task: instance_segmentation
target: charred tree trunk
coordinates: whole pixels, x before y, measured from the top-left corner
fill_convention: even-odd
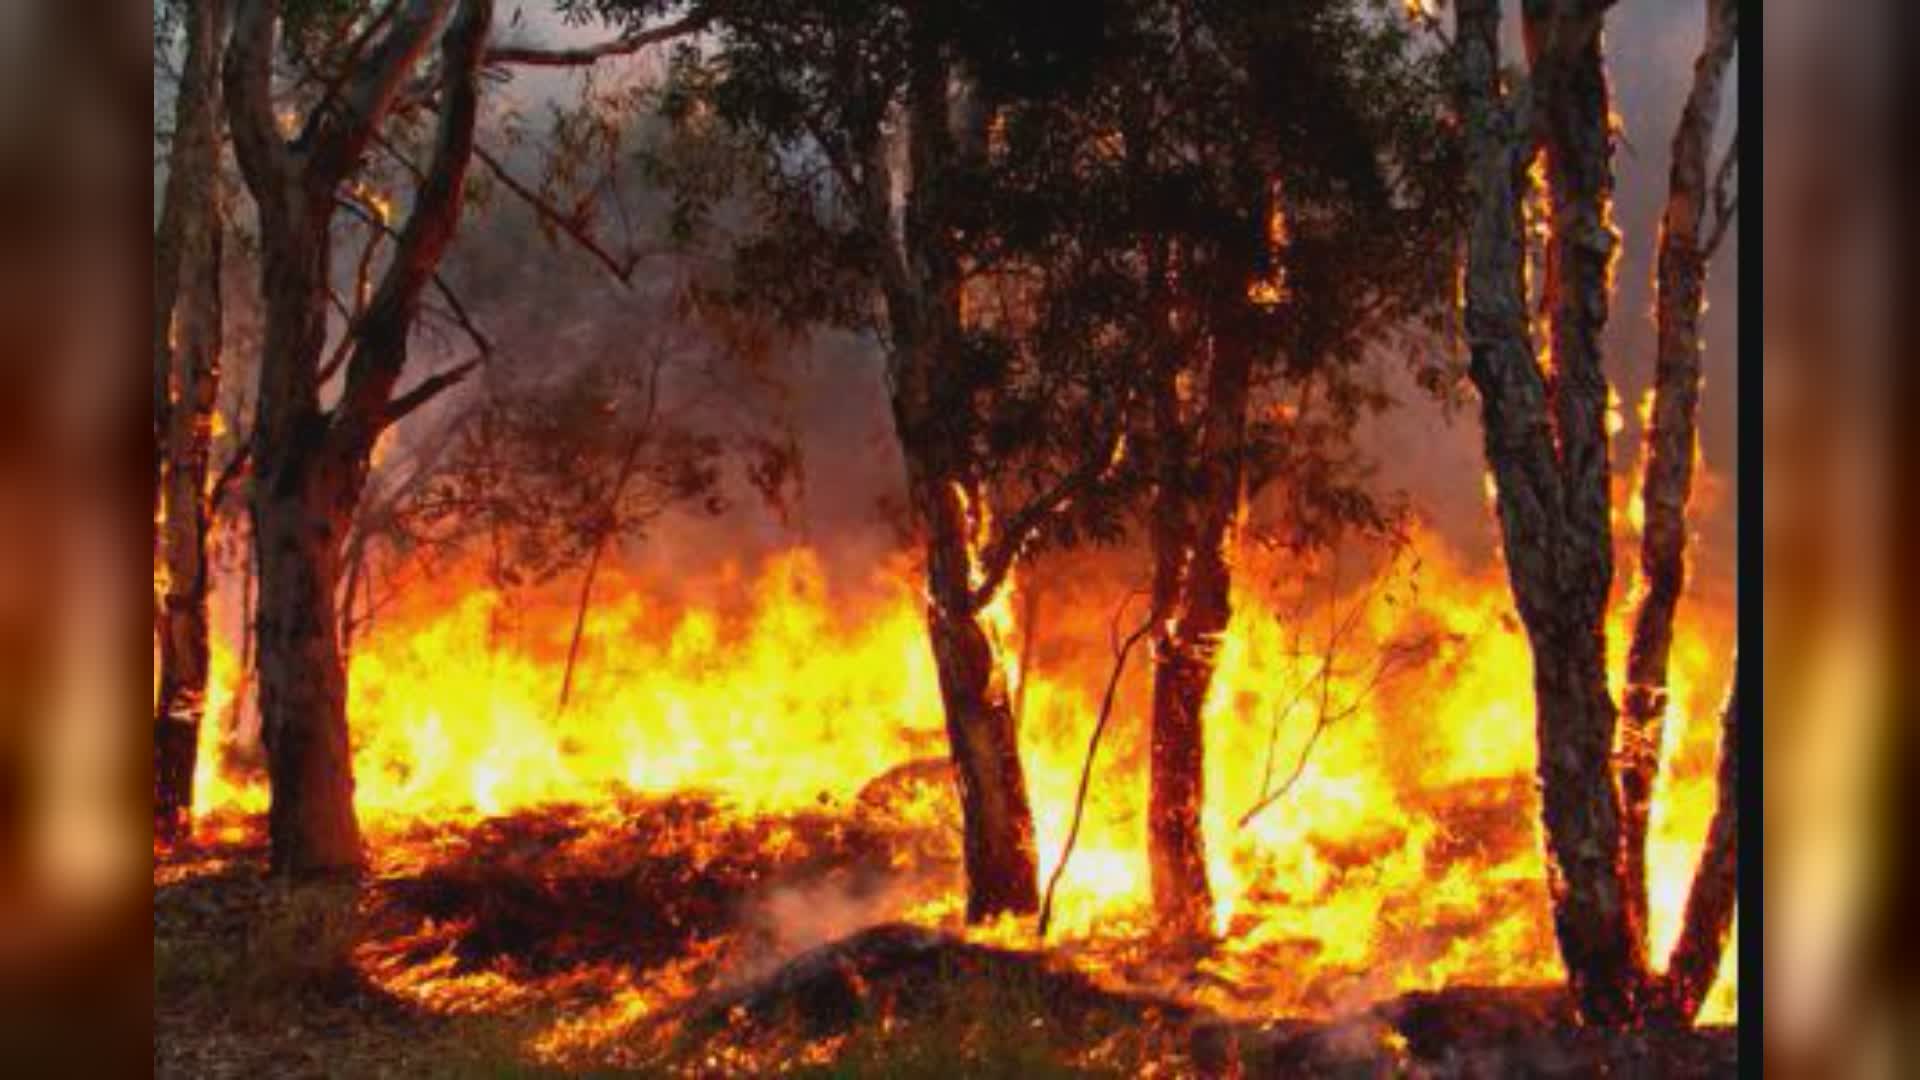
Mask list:
[[[1154,566],[1152,590],[1157,633],[1154,642],[1150,728],[1148,832],[1150,877],[1158,929],[1175,938],[1201,938],[1210,934],[1212,902],[1207,873],[1201,813],[1204,803],[1204,735],[1202,712],[1213,673],[1218,630],[1225,627],[1226,610],[1201,603],[1190,593],[1197,577],[1221,568],[1200,566],[1209,556],[1196,547],[1184,467],[1178,462],[1163,471],[1152,509],[1151,538]],[[1218,622],[1212,636],[1206,628]]]
[[[1660,982],[1654,1020],[1684,1026],[1692,1023],[1717,977],[1736,909],[1737,887],[1739,698],[1737,669],[1734,688],[1723,713],[1716,808],[1685,906],[1680,934],[1669,956],[1666,972]]]
[[[968,885],[967,919],[976,922],[1002,913],[1029,914],[1038,908],[1038,870],[1031,809],[1019,749],[1016,724],[1007,684],[1003,644],[978,610],[954,604],[953,575],[945,569],[928,574],[936,592],[928,610],[928,622],[963,815],[963,852]],[[937,525],[928,547],[954,553],[954,533]]]
[[[1470,215],[1464,301],[1471,376],[1481,396],[1486,456],[1493,475],[1508,573],[1534,658],[1539,769],[1556,933],[1575,997],[1589,1023],[1620,1024],[1634,1019],[1646,947],[1624,898],[1618,797],[1611,765],[1616,714],[1605,673],[1604,611],[1611,573],[1605,417],[1607,389],[1596,344],[1607,310],[1606,281],[1615,244],[1606,209],[1610,147],[1597,11],[1552,10],[1539,0],[1526,4],[1535,101],[1503,93],[1499,68],[1499,5],[1491,0],[1463,0],[1458,7],[1458,72],[1466,134]],[[1520,200],[1535,127],[1535,104],[1547,137],[1555,219],[1548,261],[1554,372],[1541,370],[1527,313]]]
[[[442,25],[453,0],[414,0],[399,7],[334,100],[291,145],[279,133],[274,115],[271,60],[277,4],[254,0],[241,9],[226,72],[226,95],[237,156],[260,213],[266,334],[252,447],[251,513],[260,590],[257,626],[262,730],[269,768],[271,865],[275,873],[304,876],[352,872],[361,862],[346,711],[346,665],[340,649],[336,603],[341,547],[362,492],[372,446],[382,430],[454,382],[440,375],[395,398],[418,300],[456,226],[477,109],[477,70],[491,16],[489,0],[467,0],[440,42],[444,96],[435,148],[388,269],[366,310],[349,330],[353,342],[338,403],[321,409],[319,375],[324,347],[331,219],[336,189],[354,167],[419,57]]]
[[[352,803],[354,789],[346,713],[346,670],[337,635],[335,584],[352,491],[325,448],[310,436],[267,455],[257,443],[258,473],[251,507],[259,578],[258,645],[259,700],[271,791],[269,834],[274,872],[302,876],[355,870],[361,862],[360,837]]]
[[[225,24],[223,0],[202,0],[187,7],[188,51],[176,106],[176,141],[169,165],[157,280],[164,307],[156,311],[157,422],[163,435],[156,456],[162,558],[166,583],[160,617],[160,675],[154,727],[155,832],[168,841],[182,839],[189,826],[200,724],[204,722],[209,659],[207,542],[212,510],[208,489],[210,445],[220,377],[222,304],[220,290],[221,230],[217,191],[220,136],[217,74]]]
[[[191,280],[205,272],[206,248],[216,210],[219,134],[219,76],[224,33],[226,0],[195,0],[184,5],[187,42],[174,108],[174,144],[155,242],[155,296],[152,333],[154,434],[156,446],[166,447],[172,439],[171,410],[176,391],[176,344],[185,331],[177,321],[192,314],[179,306],[183,278],[189,291],[202,287]],[[157,515],[163,496],[165,453],[155,456],[153,499]]]
[[[896,422],[902,427],[911,502],[925,532],[928,631],[937,670],[955,779],[962,810],[964,864],[968,888],[966,918],[975,923],[1003,913],[1028,914],[1038,908],[1038,868],[1032,817],[1023,769],[1002,641],[985,617],[985,603],[974,587],[985,520],[981,492],[944,465],[950,454],[936,442],[938,426],[931,414],[912,407],[915,396],[896,400]]]
[[[1216,668],[1218,649],[1231,618],[1230,544],[1242,497],[1242,461],[1253,358],[1232,330],[1230,312],[1217,322],[1199,433],[1191,449],[1199,455],[1192,468],[1171,371],[1156,385],[1155,424],[1162,454],[1150,532],[1154,553],[1154,611],[1162,629],[1155,643],[1150,752],[1149,859],[1156,914],[1163,931],[1191,938],[1211,937],[1213,900],[1208,876],[1202,813],[1205,802],[1205,737],[1203,714]],[[1230,280],[1217,287],[1234,297]]]
[[[1709,156],[1724,76],[1735,49],[1737,6],[1730,0],[1708,0],[1706,39],[1672,143],[1668,195],[1661,226],[1656,265],[1656,356],[1652,411],[1646,441],[1642,498],[1644,525],[1640,554],[1642,590],[1635,614],[1628,658],[1619,757],[1628,899],[1642,925],[1647,921],[1648,891],[1645,850],[1652,797],[1658,774],[1668,700],[1668,663],[1676,609],[1686,581],[1687,505],[1691,496],[1701,369],[1701,321],[1708,254],[1702,229],[1709,198]]]
[[[934,35],[916,27],[907,96],[909,185],[900,240],[892,238],[888,167],[876,132],[868,132],[861,159],[864,178],[859,197],[867,231],[883,252],[894,422],[906,465],[908,499],[925,537],[928,624],[963,817],[963,851],[968,890],[966,918],[977,922],[1003,913],[1030,914],[1038,910],[1038,868],[1032,821],[1003,649],[984,612],[1005,584],[1007,570],[1023,536],[990,552],[991,515],[973,458],[974,405],[954,389],[965,366],[961,272],[944,219],[945,190],[960,155],[985,153],[985,118],[978,99],[963,91],[956,125],[953,71]]]
[[[1610,309],[1612,267],[1620,245],[1611,218],[1613,136],[1610,91],[1601,45],[1602,8],[1565,0],[1553,5],[1534,0],[1522,6],[1534,84],[1534,102],[1547,168],[1550,215],[1545,298],[1553,364],[1553,407],[1565,504],[1560,564],[1565,640],[1555,643],[1551,659],[1535,647],[1536,668],[1554,668],[1568,710],[1550,749],[1546,701],[1541,715],[1543,773],[1549,762],[1560,780],[1558,797],[1549,782],[1542,795],[1551,807],[1546,822],[1571,894],[1582,894],[1576,938],[1590,950],[1596,1020],[1628,1020],[1647,965],[1645,925],[1627,887],[1625,836],[1613,763],[1618,715],[1607,680],[1606,613],[1612,585],[1611,472],[1606,418],[1610,392],[1600,343]],[[1603,951],[1624,936],[1626,953],[1609,956]]]

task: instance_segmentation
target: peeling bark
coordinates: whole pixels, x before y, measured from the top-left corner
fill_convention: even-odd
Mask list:
[[[956,123],[953,70],[929,35],[916,31],[907,96],[908,162],[911,176],[899,245],[892,241],[885,185],[889,183],[876,136],[868,150],[864,190],[856,193],[877,246],[883,251],[892,411],[905,462],[910,506],[924,533],[929,635],[938,673],[956,783],[962,808],[968,921],[980,921],[1002,913],[1033,914],[1039,905],[1037,852],[1002,644],[984,618],[1018,546],[989,544],[993,523],[972,456],[970,404],[947,391],[944,384],[959,365],[963,326],[960,267],[943,226],[943,202],[950,172],[963,155],[984,152],[985,129],[975,95],[962,93]],[[995,547],[1006,556],[990,567],[982,556]]]
[[[1192,938],[1211,937],[1213,899],[1208,878],[1203,823],[1205,759],[1204,709],[1215,672],[1219,645],[1231,619],[1231,534],[1242,500],[1244,447],[1253,358],[1232,328],[1232,312],[1223,312],[1215,339],[1196,445],[1197,465],[1190,476],[1177,396],[1168,371],[1156,389],[1155,424],[1164,455],[1157,478],[1151,537],[1154,550],[1154,609],[1161,631],[1155,642],[1150,756],[1149,859],[1156,915],[1163,931]]]
[[[909,497],[925,532],[927,623],[940,686],[954,773],[962,810],[963,852],[968,889],[966,918],[977,922],[1002,913],[1028,914],[1038,909],[1038,868],[1031,813],[1009,689],[1003,643],[988,625],[974,589],[984,510],[981,491],[949,463],[953,453],[938,437],[940,426],[916,390],[930,382],[929,358],[895,350],[895,368],[910,377],[897,383],[895,411],[907,465]]]
[[[1027,914],[1038,910],[1037,861],[1031,812],[1000,645],[978,616],[942,610],[937,603],[929,609],[929,623],[963,817],[963,852],[968,885],[967,919],[978,921],[1003,913]]]
[[[269,760],[271,869],[297,877],[352,872],[361,864],[346,710],[346,664],[340,648],[335,591],[344,541],[365,484],[371,449],[382,430],[398,416],[393,391],[407,359],[407,340],[420,297],[457,225],[477,114],[477,72],[492,14],[491,0],[466,0],[439,42],[444,98],[434,152],[392,259],[366,310],[349,330],[354,337],[340,401],[324,411],[318,399],[325,330],[331,217],[337,185],[349,174],[412,68],[453,6],[453,0],[416,0],[403,6],[329,108],[291,145],[278,134],[273,116],[271,54],[278,5],[257,0],[242,9],[226,71],[227,98],[237,157],[260,212],[266,337],[252,447],[254,477],[250,504],[261,592],[257,629],[262,735]]]
[[[360,836],[352,802],[354,788],[346,716],[346,669],[337,634],[334,587],[341,539],[347,523],[345,477],[319,466],[320,448],[310,437],[277,453],[271,470],[259,474],[251,510],[260,583],[257,623],[260,710],[270,783],[269,832],[272,868],[276,873],[305,876],[352,871],[361,864]]]
[[[1533,655],[1539,771],[1556,933],[1576,999],[1588,1023],[1623,1024],[1634,1018],[1646,947],[1623,897],[1618,797],[1611,765],[1615,713],[1605,669],[1604,611],[1611,573],[1605,414],[1607,389],[1598,349],[1615,240],[1607,216],[1611,147],[1597,9],[1531,0],[1524,6],[1534,94],[1508,93],[1500,83],[1499,5],[1491,0],[1464,0],[1458,6],[1458,73],[1466,133],[1471,211],[1464,290],[1471,376],[1481,396],[1486,456],[1493,476],[1508,574]],[[1535,358],[1524,287],[1520,192],[1537,120],[1547,146],[1555,225],[1549,259],[1553,386]]]
[[[221,373],[221,218],[217,192],[220,142],[218,69],[225,26],[224,0],[200,0],[187,7],[188,51],[176,106],[176,142],[169,163],[157,273],[156,356],[158,442],[156,460],[160,539],[166,583],[159,620],[160,672],[154,731],[154,818],[156,835],[168,841],[182,838],[190,825],[193,777],[209,679],[209,648],[207,543],[212,509],[208,490],[210,441]]]
[[[1652,409],[1646,441],[1642,494],[1644,526],[1640,550],[1641,588],[1627,661],[1626,688],[1618,752],[1624,815],[1624,846],[1628,899],[1644,925],[1648,903],[1645,844],[1668,702],[1668,662],[1678,601],[1685,585],[1688,505],[1692,489],[1701,371],[1701,327],[1707,260],[1701,229],[1709,202],[1709,156],[1724,78],[1737,44],[1737,6],[1730,0],[1708,0],[1706,38],[1672,142],[1668,192],[1656,258],[1656,351]]]

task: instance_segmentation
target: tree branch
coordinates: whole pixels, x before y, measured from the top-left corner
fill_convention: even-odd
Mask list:
[[[493,0],[463,0],[460,12],[439,42],[445,98],[432,157],[380,283],[354,331],[355,346],[347,367],[346,382],[334,411],[335,436],[354,444],[370,445],[379,430],[392,421],[390,395],[407,359],[407,339],[424,285],[437,278],[437,266],[456,229],[464,199],[465,178],[472,155],[478,111],[478,66],[492,18]]]
[[[1104,453],[1090,458],[1064,477],[1053,487],[1030,501],[1009,519],[1008,523],[982,554],[979,562],[980,580],[967,597],[970,610],[978,611],[992,600],[1023,549],[1034,533],[1063,508],[1075,496],[1100,479],[1116,462],[1122,446],[1122,436],[1118,431],[1109,442]]]
[[[383,426],[391,426],[426,404],[441,393],[460,383],[481,364],[485,357],[478,356],[462,364],[427,378],[410,390],[393,398],[386,407],[383,418]]]
[[[508,171],[502,163],[483,147],[475,147],[475,155],[501,183],[603,265],[622,285],[630,285],[632,275],[641,259],[650,254],[631,250],[618,257],[604,248],[592,235],[579,215],[560,211]]]
[[[236,159],[250,189],[259,197],[263,212],[286,210],[282,200],[293,169],[288,149],[277,128],[272,107],[272,60],[276,7],[270,0],[244,0],[235,16],[231,40],[223,73],[223,89]]]
[[[502,45],[489,49],[482,60],[485,66],[508,65],[554,67],[588,66],[607,58],[629,55],[649,46],[670,41],[699,32],[711,22],[711,13],[701,12],[642,31],[632,31],[612,40],[589,46],[564,49],[552,49],[529,46]]]
[[[328,191],[353,167],[387,113],[404,80],[444,20],[454,0],[407,0],[406,6],[391,17],[391,26],[354,70],[354,74],[339,94],[324,100],[311,114],[295,145],[307,149],[309,180]]]
[[[1110,718],[1117,688],[1130,653],[1159,621],[1150,614],[1122,643],[1116,641],[1113,646],[1114,659],[1095,726],[1091,732],[1078,783],[1073,814],[1061,853],[1049,877],[1037,921],[1036,937],[1044,941],[1050,923],[1055,893],[1077,841],[1084,814],[1085,801],[1090,787],[1091,774],[1100,741]],[[1116,636],[1119,617],[1134,596],[1141,594],[1135,589],[1116,612],[1111,632]]]
[[[1736,177],[1738,134],[1737,129],[1716,171],[1712,194],[1713,204],[1713,217],[1707,236],[1700,249],[1700,259],[1703,264],[1711,260],[1726,235],[1737,210],[1738,194],[1732,187]]]
[[[494,344],[473,319],[469,310],[437,270],[433,273],[431,281],[436,291],[447,304],[453,319],[467,335],[481,354],[490,355],[494,352]],[[397,238],[398,234],[388,224],[369,208],[350,198],[342,198],[339,202],[341,206],[384,233],[388,238]]]
[[[209,492],[208,504],[210,512],[216,514],[233,484],[249,470],[251,458],[251,438],[243,438],[237,442],[235,451],[217,476]]]

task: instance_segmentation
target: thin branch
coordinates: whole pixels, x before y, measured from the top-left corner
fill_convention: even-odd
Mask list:
[[[309,179],[331,187],[349,172],[387,113],[409,72],[439,30],[452,6],[449,0],[407,0],[402,8],[397,6],[386,32],[354,66],[349,80],[339,93],[313,110],[296,144],[309,152],[305,162]]]
[[[436,291],[446,303],[454,320],[467,335],[481,354],[489,356],[495,351],[491,340],[475,323],[468,309],[436,269],[431,279]],[[391,238],[397,238],[397,233],[374,211],[351,198],[340,198],[339,204]]]
[[[346,79],[356,70],[374,36],[390,22],[399,4],[395,2],[386,4],[366,22],[342,54],[339,50],[342,41],[353,29],[352,18],[342,19],[325,45],[315,56],[322,58],[340,56],[335,74],[324,80],[322,92],[319,96],[320,108],[328,107],[337,96]],[[317,68],[309,68],[297,82],[297,87],[319,76]]]
[[[390,425],[396,423],[441,393],[462,381],[486,359],[483,355],[426,378],[412,389],[395,397],[385,408],[384,425]]]
[[[1736,130],[1716,172],[1713,190],[1714,221],[1700,252],[1701,263],[1710,261],[1724,239],[1737,210],[1738,194],[1733,188],[1736,172],[1738,144],[1738,134]]]
[[[353,330],[359,319],[360,311],[350,308],[330,285],[327,290],[328,298],[346,323],[346,327],[331,353],[318,369],[315,378],[315,384],[325,386],[344,365],[350,353],[354,338]]]
[[[211,513],[217,514],[227,495],[239,477],[247,472],[251,459],[251,439],[244,438],[239,441],[233,454],[219,472],[209,492],[208,505]]]
[[[1038,917],[1036,935],[1043,942],[1050,924],[1055,893],[1076,844],[1083,819],[1085,803],[1089,790],[1092,770],[1101,738],[1109,721],[1117,688],[1130,653],[1157,623],[1151,613],[1124,641],[1114,645],[1114,661],[1104,693],[1101,708],[1090,736],[1079,779],[1071,822],[1061,853],[1049,877]],[[1114,618],[1114,627],[1130,601],[1141,592],[1135,589],[1122,603]]]
[[[506,45],[490,48],[484,55],[483,64],[487,66],[504,65],[555,67],[587,66],[608,58],[630,55],[649,46],[670,41],[699,32],[711,21],[711,13],[700,12],[682,19],[646,30],[629,32],[609,41],[583,47],[560,49]]]
[[[607,501],[607,522],[597,531],[581,584],[555,716],[565,712],[570,700],[578,658],[598,568],[609,541],[617,530],[619,503],[639,460],[640,454],[650,440],[659,366],[654,369],[655,378],[649,390],[648,420],[634,432],[620,463],[619,470]]]
[[[1002,585],[1014,562],[1033,535],[1051,518],[1062,510],[1072,498],[1097,481],[1115,464],[1121,448],[1123,435],[1117,431],[1102,453],[1091,457],[1065,476],[1053,487],[1029,502],[1010,518],[1007,524],[982,554],[980,562],[980,583],[969,593],[968,602],[972,610],[978,611],[989,603]]]
[[[1286,796],[1301,778],[1312,752],[1323,733],[1331,726],[1354,715],[1399,663],[1419,654],[1423,649],[1422,641],[1393,646],[1385,651],[1366,685],[1338,710],[1329,710],[1326,706],[1327,681],[1331,675],[1325,664],[1321,670],[1322,702],[1315,724],[1300,752],[1288,777],[1278,788],[1265,795],[1246,811],[1237,822],[1236,828],[1244,829],[1253,819]]]
[[[1419,654],[1426,645],[1427,638],[1385,645],[1366,685],[1337,710],[1330,708],[1331,680],[1342,643],[1358,624],[1361,616],[1368,610],[1386,575],[1375,575],[1366,588],[1334,626],[1330,626],[1326,643],[1321,652],[1321,662],[1315,673],[1297,686],[1283,709],[1277,712],[1270,734],[1259,799],[1239,818],[1236,828],[1245,828],[1255,817],[1287,795],[1302,776],[1312,750],[1328,727],[1355,714],[1397,665]],[[1271,786],[1279,727],[1285,722],[1309,688],[1318,685],[1320,696],[1314,725],[1287,779],[1275,790]],[[1329,614],[1338,592],[1338,562],[1330,585]]]
[[[502,163],[484,148],[475,146],[475,155],[505,187],[523,200],[541,216],[563,232],[584,250],[605,266],[621,284],[630,286],[632,275],[640,260],[650,254],[631,250],[623,256],[616,256],[607,250],[592,236],[580,214],[562,212],[509,172]]]

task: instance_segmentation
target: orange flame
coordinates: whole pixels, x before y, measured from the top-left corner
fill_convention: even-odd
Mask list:
[[[1206,827],[1222,945],[1205,964],[1229,990],[1196,991],[1211,1006],[1328,1014],[1402,991],[1466,982],[1554,982],[1563,977],[1552,934],[1538,821],[1530,657],[1498,566],[1470,569],[1425,531],[1417,532],[1418,573],[1397,569],[1301,615],[1260,586],[1302,578],[1264,552],[1242,551],[1236,608],[1207,708]],[[357,808],[380,861],[392,866],[431,856],[406,848],[407,828],[565,802],[595,804],[621,792],[712,791],[738,815],[853,801],[873,778],[907,762],[946,754],[938,684],[907,560],[880,568],[863,604],[831,595],[818,557],[801,548],[773,557],[751,578],[732,566],[673,597],[646,576],[604,567],[569,708],[555,709],[575,595],[567,584],[503,596],[476,567],[417,584],[360,635],[350,667]],[[1092,971],[1113,971],[1150,920],[1146,856],[1144,670],[1133,671],[1100,756],[1083,830],[1056,899],[1054,941]],[[1673,654],[1672,703],[1650,850],[1655,956],[1671,941],[1713,802],[1718,705],[1729,671],[1731,612],[1684,612]],[[1085,742],[1105,679],[1111,597],[1069,584],[1046,618],[1060,648],[1040,650],[1026,680],[1022,738],[1043,874],[1052,868],[1064,842]],[[238,752],[206,725],[198,784],[202,829],[264,808],[264,790],[222,766]],[[1730,955],[1705,1010],[1707,1020],[1732,1019],[1737,975]],[[231,651],[219,649],[210,716],[225,716],[237,676]],[[1330,611],[1359,611],[1330,668],[1319,647]],[[981,938],[1031,946],[1031,923],[1007,921],[973,931]],[[1019,640],[1010,586],[991,611],[1003,647]],[[1372,659],[1412,641],[1394,675],[1377,679]],[[916,910],[917,918],[952,922],[960,897]],[[431,973],[411,972],[422,1000],[450,993]],[[937,794],[897,812],[938,820]],[[1284,795],[1239,824],[1296,769]],[[1626,604],[1621,603],[1611,641],[1625,642]],[[645,1012],[639,998],[612,1013]],[[1313,737],[1322,711],[1337,717]]]

